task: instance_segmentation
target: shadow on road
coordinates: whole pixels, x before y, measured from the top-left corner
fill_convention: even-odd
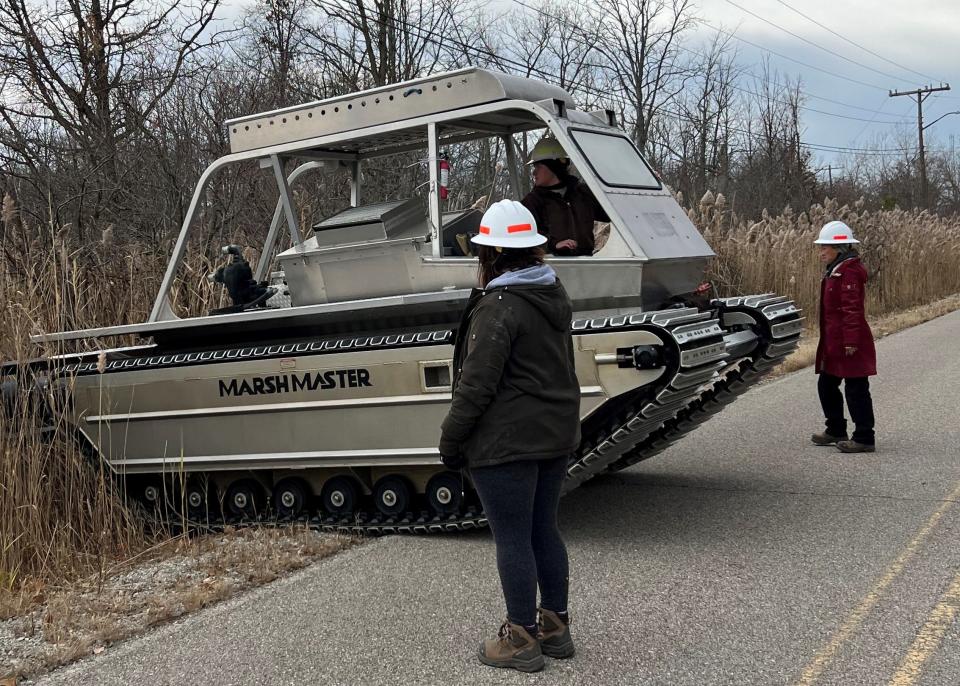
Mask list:
[[[714,478],[678,473],[650,474],[627,472],[618,474],[598,476],[562,499],[560,508],[561,526],[567,541],[630,539],[634,541],[670,539],[696,541],[735,531],[745,534],[765,522],[768,527],[778,501],[787,498],[781,484],[760,478],[755,483],[740,476],[726,478]]]

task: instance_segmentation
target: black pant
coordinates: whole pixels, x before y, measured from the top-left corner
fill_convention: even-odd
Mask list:
[[[873,445],[875,441],[874,430],[874,415],[868,377],[843,378],[821,373],[818,382],[818,390],[821,403],[826,420],[826,432],[831,435],[845,437],[847,433],[847,424],[844,414],[844,398],[840,391],[841,382],[844,382],[844,390],[848,409],[855,428],[852,439],[862,444]]]
[[[557,523],[558,503],[568,461],[565,456],[548,460],[517,461],[495,466],[471,469],[470,474],[482,503],[494,537],[499,575],[506,603],[508,620],[516,624],[528,626],[536,624],[537,590],[539,584],[542,608],[564,613],[567,609],[568,583],[568,557]]]

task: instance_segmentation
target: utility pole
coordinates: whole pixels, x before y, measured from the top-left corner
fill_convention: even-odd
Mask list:
[[[922,106],[925,99],[934,92],[951,90],[949,84],[941,83],[938,87],[926,86],[910,91],[889,91],[889,97],[909,96],[917,101],[918,121],[919,161],[921,181],[921,206],[925,208],[928,206],[928,191],[923,133],[925,128],[923,124],[923,113]]]
[[[825,170],[828,172],[828,180],[830,197],[833,197],[833,182],[832,171],[833,167],[832,164],[828,164],[826,167],[822,167],[815,170],[814,175]],[[838,171],[843,168],[842,167],[838,167]]]

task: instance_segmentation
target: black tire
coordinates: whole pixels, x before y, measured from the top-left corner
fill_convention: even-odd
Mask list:
[[[188,481],[184,490],[182,506],[188,519],[197,522],[205,522],[210,518],[212,498],[212,485],[204,478],[199,478]]]
[[[128,485],[128,493],[138,500],[150,511],[156,511],[164,509],[165,503],[165,499],[164,484],[158,479],[145,479],[141,480],[131,481]]]
[[[326,513],[340,516],[350,514],[354,512],[359,496],[359,492],[353,479],[345,476],[337,476],[328,480],[324,485],[321,495],[321,506]]]
[[[306,507],[309,488],[303,480],[296,478],[286,478],[277,483],[274,487],[272,501],[274,509],[279,518],[294,518],[302,514]]]
[[[224,504],[228,513],[236,517],[247,519],[254,519],[264,511],[264,500],[263,489],[257,481],[250,479],[241,479],[231,483],[227,490]]]
[[[437,514],[443,516],[460,513],[464,504],[464,489],[462,479],[457,473],[447,471],[436,474],[429,481],[426,488],[427,499],[432,510]]]
[[[405,513],[409,511],[412,495],[412,490],[407,480],[402,477],[394,475],[389,475],[378,480],[374,487],[374,503],[378,511],[387,516],[394,517]]]

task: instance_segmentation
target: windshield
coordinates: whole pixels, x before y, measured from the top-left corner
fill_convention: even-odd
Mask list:
[[[572,129],[571,133],[577,146],[587,159],[593,170],[605,185],[617,187],[660,189],[661,185],[659,181],[631,141],[623,135],[601,133],[580,129]]]

